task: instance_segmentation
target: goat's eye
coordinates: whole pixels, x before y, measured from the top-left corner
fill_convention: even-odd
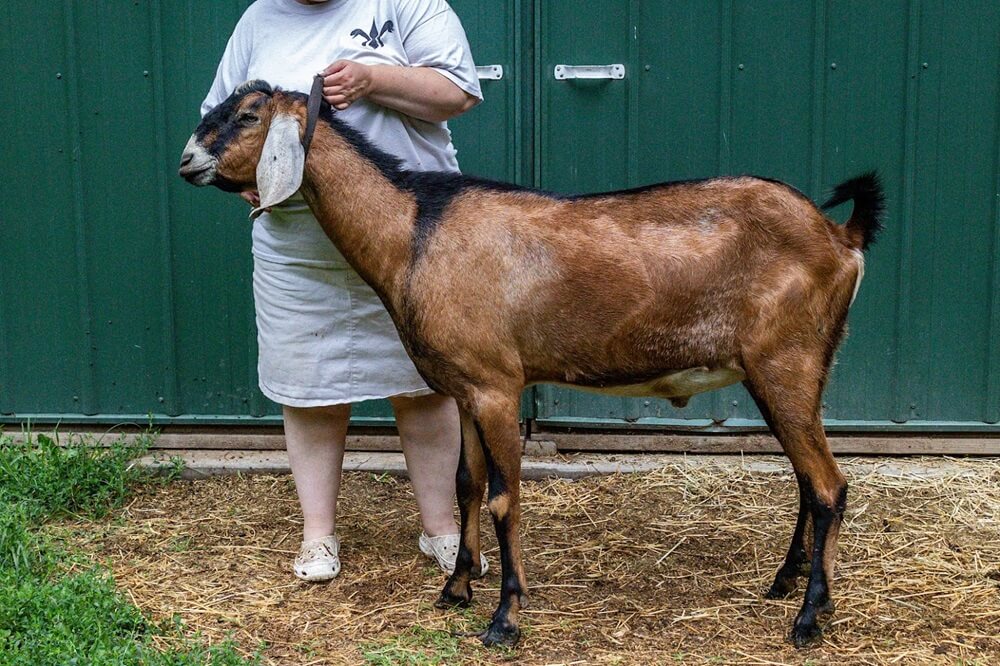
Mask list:
[[[245,125],[254,125],[260,123],[260,118],[255,114],[251,112],[243,112],[238,116],[237,120],[240,124]]]

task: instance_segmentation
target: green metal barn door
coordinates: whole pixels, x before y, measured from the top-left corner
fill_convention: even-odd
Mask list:
[[[586,12],[574,0],[545,0],[537,4],[538,98],[537,184],[559,192],[599,191],[678,179],[750,173],[786,180],[817,201],[837,182],[876,166],[884,177],[890,213],[886,230],[868,256],[866,278],[851,316],[851,334],[842,347],[827,395],[826,424],[842,428],[987,429],[1000,418],[1000,259],[997,136],[998,3],[965,1],[959,13],[937,0],[882,2],[669,2],[611,1],[588,3]],[[607,398],[551,386],[537,389],[537,415],[540,425],[670,425],[725,429],[763,425],[759,415],[741,386],[693,398],[687,409],[675,410],[666,401]]]
[[[720,172],[720,160],[728,158],[720,148],[719,125],[724,103],[718,95],[721,11],[717,2],[604,2],[583,12],[574,0],[549,0],[539,3],[536,45],[539,52],[539,149],[538,178],[540,187],[566,193],[607,191],[667,180],[701,177]],[[694,398],[685,410],[675,410],[665,400],[606,397],[543,385],[536,390],[537,419],[541,425],[707,424],[742,412],[743,394],[733,389]]]
[[[523,91],[517,87],[523,79],[518,70],[522,67],[521,53],[518,48],[521,19],[518,0],[484,2],[480,0],[452,0],[451,5],[460,18],[469,40],[479,73],[484,102],[469,112],[449,122],[461,169],[464,173],[503,181],[520,182],[524,176],[523,162],[524,158],[523,144],[518,138],[522,126],[519,106]]]
[[[0,264],[0,408],[4,419],[146,421],[147,415],[244,414],[253,409],[253,322],[249,288],[249,244],[244,207],[221,193],[208,193],[198,201],[176,176],[177,157],[197,118],[197,111],[225,42],[247,1],[222,3],[67,2],[39,4],[5,3],[0,38],[0,52],[5,62],[16,63],[1,96],[8,115],[4,124],[3,259]]]
[[[786,180],[817,200],[835,183],[876,166],[884,176],[889,213],[885,232],[867,256],[866,274],[827,394],[827,425],[849,429],[1000,431],[1000,25],[1000,4],[994,0],[772,0],[764,3],[745,0],[454,0],[482,72],[486,102],[452,123],[461,166],[467,173],[569,192],[608,190],[670,180],[750,172]],[[95,1],[5,4],[0,12],[0,59],[18,63],[0,92],[6,113],[1,182],[3,243],[0,264],[0,424],[40,422],[226,422],[274,423],[279,410],[257,391],[248,210],[236,197],[211,189],[194,189],[175,176],[178,160],[229,34],[251,0]],[[694,398],[684,411],[663,401],[614,399],[540,386],[525,412],[545,424],[645,425],[737,428],[762,423],[741,387]],[[392,414],[383,402],[358,407],[357,422],[383,423]]]

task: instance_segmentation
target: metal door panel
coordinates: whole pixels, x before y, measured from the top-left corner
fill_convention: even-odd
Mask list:
[[[999,344],[1000,226],[998,219],[998,4],[983,2],[944,3],[936,0],[884,2],[770,2],[612,3],[561,22],[571,7],[555,0],[541,4],[541,88],[539,184],[560,191],[593,191],[722,174],[752,173],[783,179],[820,201],[835,182],[877,167],[885,180],[889,211],[885,233],[868,254],[866,278],[851,316],[851,334],[841,349],[826,397],[828,426],[847,429],[983,429],[1000,418]],[[685,410],[673,410],[666,401],[608,398],[552,387],[537,390],[538,420],[550,425],[655,426],[737,429],[764,425],[744,390],[737,387],[694,398]],[[549,63],[571,57],[580,62],[625,62],[627,80],[590,88],[570,88],[547,77]],[[601,38],[566,44],[568,34],[596,34]],[[850,209],[833,212],[842,221]]]

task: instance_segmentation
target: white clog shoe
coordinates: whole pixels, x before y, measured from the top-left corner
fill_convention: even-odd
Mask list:
[[[426,533],[422,533],[418,541],[419,548],[424,555],[435,559],[439,567],[450,576],[454,571],[461,538],[459,534],[442,535],[435,537],[429,537]],[[485,575],[488,570],[488,563],[485,557],[480,553],[481,575]]]
[[[294,563],[293,569],[296,576],[303,580],[314,582],[328,581],[336,577],[341,569],[341,564],[339,558],[339,539],[334,535],[303,542]]]

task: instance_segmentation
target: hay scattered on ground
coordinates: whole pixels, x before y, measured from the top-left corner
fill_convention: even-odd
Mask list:
[[[1000,663],[1000,459],[951,460],[943,470],[933,458],[923,461],[930,475],[886,474],[870,461],[842,461],[851,486],[834,593],[837,610],[820,646],[798,652],[784,641],[802,597],[770,602],[762,598],[785,551],[793,527],[797,498],[794,480],[782,458],[760,458],[722,462],[677,458],[657,472],[639,475],[524,483],[524,544],[531,606],[522,614],[525,634],[516,653],[486,651],[473,639],[451,639],[450,631],[483,628],[497,599],[499,561],[490,528],[484,543],[494,569],[476,585],[473,607],[464,613],[439,611],[431,607],[445,579],[416,549],[419,522],[408,481],[357,473],[346,477],[340,507],[343,572],[335,582],[317,585],[299,582],[289,571],[301,533],[299,512],[291,477],[229,477],[148,487],[115,519],[75,525],[81,544],[112,567],[120,588],[139,606],[160,619],[176,613],[189,627],[215,639],[230,634],[250,653],[262,645],[267,664],[340,664],[391,663],[423,655],[427,663],[455,663],[455,641],[465,663],[498,663],[515,658],[522,664],[654,664],[663,663],[830,664]],[[781,472],[759,471],[763,460]]]

